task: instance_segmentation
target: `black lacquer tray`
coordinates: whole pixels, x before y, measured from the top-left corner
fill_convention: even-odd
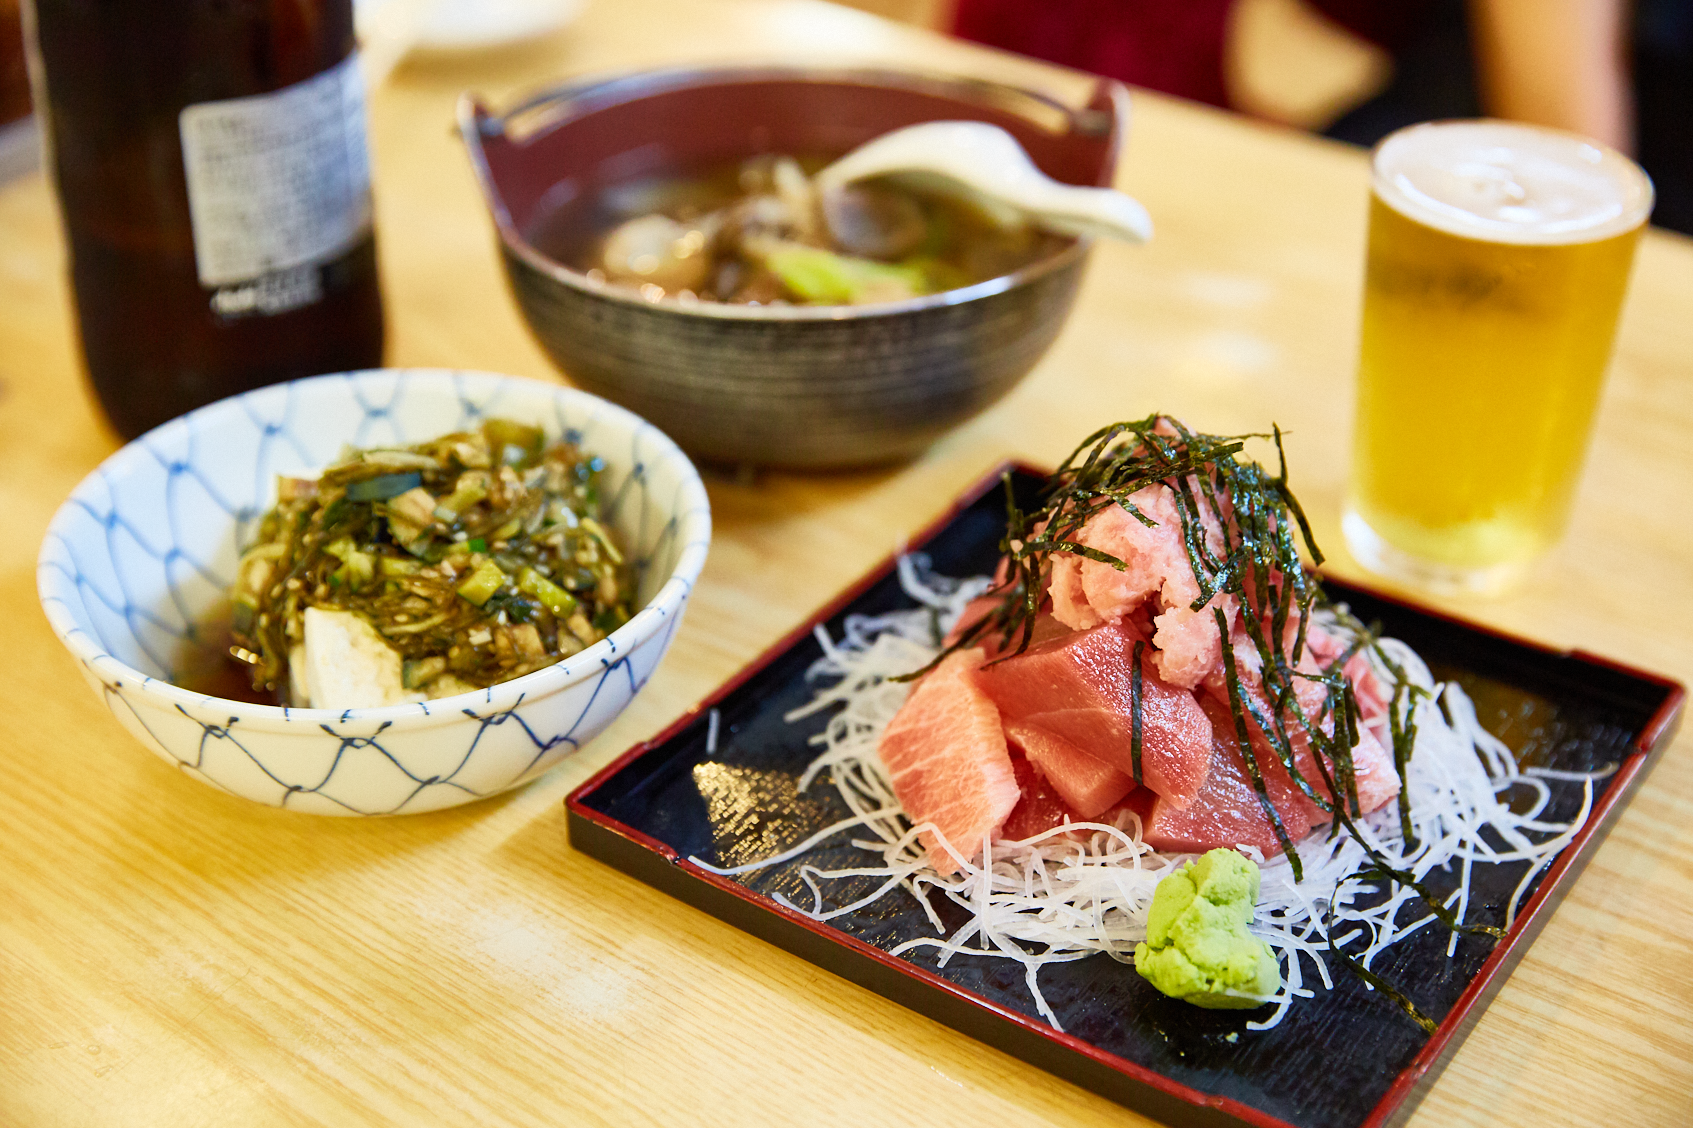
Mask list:
[[[1253,1012],[1209,1012],[1165,998],[1126,967],[1103,955],[1042,969],[1041,988],[1066,1029],[1060,1034],[1037,1016],[1019,964],[985,957],[956,957],[940,970],[924,950],[890,958],[889,948],[932,929],[910,897],[892,896],[824,924],[780,906],[771,894],[811,903],[797,872],[802,861],[833,869],[866,862],[871,857],[838,839],[786,864],[733,877],[721,877],[687,861],[693,856],[723,868],[775,854],[847,813],[826,779],[799,795],[794,783],[816,752],[807,742],[824,718],[790,724],[782,718],[814,693],[805,673],[822,652],[811,631],[819,622],[838,638],[843,618],[909,606],[890,559],[659,736],[634,748],[571,794],[567,802],[573,845],[672,895],[867,988],[1080,1085],[1172,1125],[1256,1125],[1262,1128],[1371,1128],[1405,1118],[1541,929],[1642,779],[1677,720],[1685,691],[1672,681],[1586,655],[1558,653],[1353,586],[1327,580],[1329,593],[1421,652],[1439,678],[1458,680],[1474,700],[1482,720],[1527,764],[1573,771],[1614,770],[1597,785],[1592,815],[1580,833],[1538,880],[1505,940],[1465,937],[1449,959],[1445,930],[1425,927],[1376,964],[1440,1025],[1432,1037],[1336,965],[1336,989],[1298,1003],[1273,1031],[1247,1030]],[[1006,510],[1001,470],[995,470],[913,543],[942,575],[988,573],[995,563]],[[1504,923],[1504,904],[1524,873],[1521,865],[1480,866],[1472,882],[1471,922]],[[1025,510],[1033,503],[1044,476],[1015,466],[1008,481]],[[1548,818],[1571,818],[1580,807],[1582,787],[1558,784]],[[842,904],[854,893],[836,886]]]

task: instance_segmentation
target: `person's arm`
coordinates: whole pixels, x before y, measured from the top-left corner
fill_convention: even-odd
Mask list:
[[[1470,16],[1475,39],[1478,78],[1484,109],[1492,116],[1562,128],[1592,137],[1625,152],[1632,152],[1634,112],[1627,59],[1629,0],[1470,0]]]

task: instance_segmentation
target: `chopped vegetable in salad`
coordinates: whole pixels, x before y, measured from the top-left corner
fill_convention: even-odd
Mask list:
[[[240,560],[233,598],[231,655],[248,665],[254,688],[301,706],[357,708],[446,696],[500,683],[555,663],[597,642],[630,618],[633,587],[624,555],[600,518],[599,476],[604,464],[565,442],[547,444],[540,428],[492,418],[475,431],[449,434],[416,446],[347,451],[317,479],[280,478],[277,505],[262,520],[257,537]]]

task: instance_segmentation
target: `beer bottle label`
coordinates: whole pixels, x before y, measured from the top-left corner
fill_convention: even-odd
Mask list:
[[[341,256],[370,233],[372,218],[362,79],[354,56],[308,80],[266,94],[195,104],[182,109],[179,119],[197,271],[200,283],[212,291],[211,306],[222,317],[278,313],[314,303],[323,296],[322,265]]]

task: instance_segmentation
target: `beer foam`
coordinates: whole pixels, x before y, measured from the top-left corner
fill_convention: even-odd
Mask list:
[[[1616,151],[1574,134],[1502,121],[1453,121],[1421,124],[1394,133],[1378,146],[1373,159],[1374,189],[1383,202],[1415,221],[1460,236],[1496,242],[1552,245],[1590,242],[1627,232],[1645,221],[1654,201],[1652,183],[1635,163]]]

